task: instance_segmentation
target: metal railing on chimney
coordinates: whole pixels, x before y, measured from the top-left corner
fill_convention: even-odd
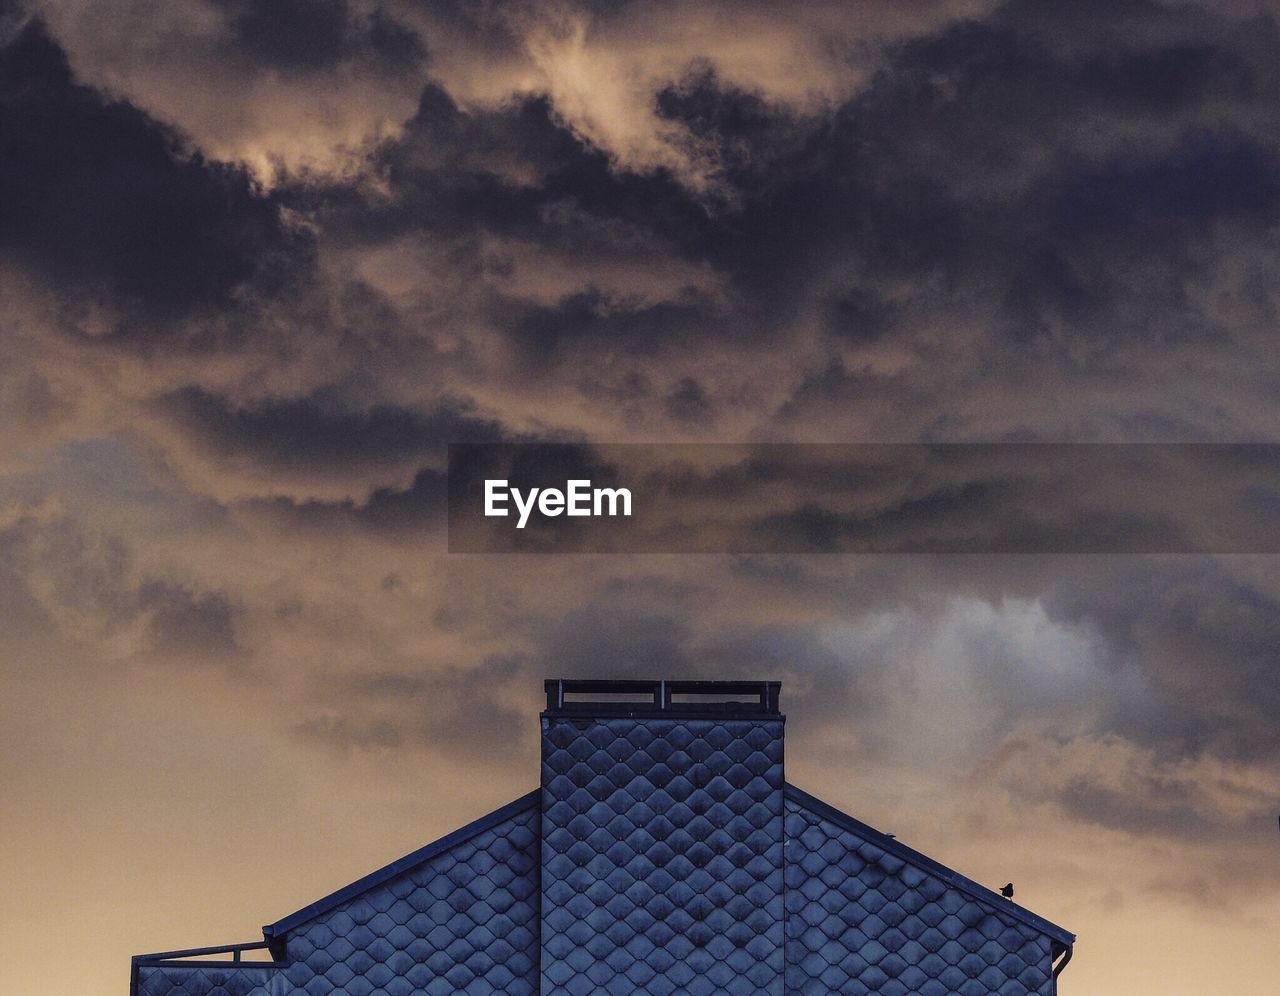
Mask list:
[[[631,680],[547,679],[545,683],[548,714],[725,714],[779,716],[780,681],[655,680]]]

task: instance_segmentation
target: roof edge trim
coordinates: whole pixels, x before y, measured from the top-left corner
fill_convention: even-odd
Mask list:
[[[262,928],[266,939],[276,939],[364,892],[415,866],[439,855],[512,817],[539,805],[541,790],[535,789],[510,803],[380,868],[279,920]]]
[[[809,809],[849,831],[866,838],[889,853],[918,866],[939,877],[949,885],[977,900],[1001,910],[1064,945],[1075,943],[1076,935],[1021,906],[935,860],[841,811],[788,782],[784,786],[784,797]]]

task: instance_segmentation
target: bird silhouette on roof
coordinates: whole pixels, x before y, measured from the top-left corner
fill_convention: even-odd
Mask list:
[[[1001,895],[1007,899],[1012,899],[1014,894],[1014,887],[1011,882],[1003,886],[1000,891]]]

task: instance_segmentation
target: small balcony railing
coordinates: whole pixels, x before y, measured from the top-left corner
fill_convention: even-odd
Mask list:
[[[273,960],[244,960],[243,952],[270,951],[266,940],[217,946],[185,949],[134,955],[131,960],[130,996],[167,996],[171,993],[189,993],[192,978],[202,975],[219,987],[219,991],[270,992],[276,975],[287,964]],[[211,957],[218,955],[228,956],[224,958]]]

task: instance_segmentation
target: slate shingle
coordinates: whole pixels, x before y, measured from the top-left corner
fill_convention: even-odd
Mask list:
[[[1075,940],[1071,934],[783,782],[783,721],[774,699],[762,694],[760,715],[678,714],[664,684],[655,699],[655,714],[544,713],[541,789],[266,928],[280,967],[138,963],[136,996],[505,996],[614,994],[770,996],[909,996],[1052,996],[1052,961]]]

